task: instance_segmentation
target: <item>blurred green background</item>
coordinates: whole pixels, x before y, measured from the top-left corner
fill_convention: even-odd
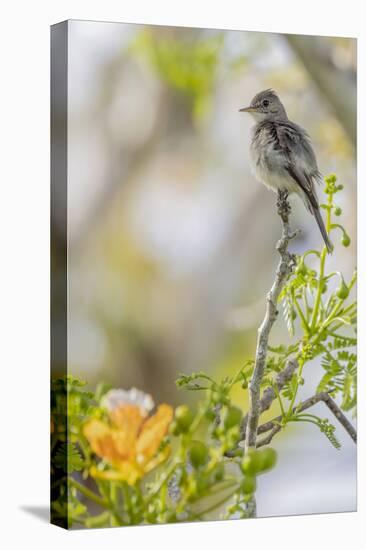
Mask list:
[[[192,397],[178,393],[174,382],[178,373],[203,370],[217,377],[234,372],[255,350],[256,330],[263,316],[265,295],[273,278],[277,257],[274,245],[281,229],[275,210],[275,195],[259,184],[250,173],[248,153],[252,119],[238,112],[258,91],[270,87],[278,91],[290,118],[309,130],[323,175],[334,171],[346,188],[341,195],[344,222],[353,242],[348,250],[338,244],[329,263],[349,277],[356,263],[356,43],[354,39],[132,25],[128,24],[70,21],[69,26],[68,172],[69,294],[68,360],[70,373],[85,378],[92,387],[101,380],[123,388],[135,386],[152,394],[155,400],[176,404]],[[355,508],[355,451],[339,431],[345,450],[339,455],[314,430],[305,426],[297,436],[289,430],[278,440],[279,449],[284,448],[282,464],[267,498],[258,497],[260,515],[345,510]],[[322,244],[317,227],[300,202],[294,198],[292,224],[303,231],[291,248],[299,253]],[[272,342],[288,341],[284,322],[278,322],[271,336]],[[330,485],[320,498],[319,480],[315,479],[310,494],[308,474],[314,476],[314,463],[321,482]],[[282,503],[268,496],[282,491]],[[317,384],[310,379],[306,392],[313,391]],[[245,406],[245,396],[237,394],[238,403]],[[285,474],[287,489],[279,485]]]

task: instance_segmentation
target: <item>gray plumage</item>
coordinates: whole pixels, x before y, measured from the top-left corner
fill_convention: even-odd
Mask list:
[[[251,113],[257,122],[253,130],[250,150],[252,168],[255,176],[269,188],[275,191],[286,189],[288,193],[295,193],[300,196],[309,212],[315,217],[326,246],[329,253],[333,250],[333,246],[328,237],[319,208],[315,185],[321,181],[321,177],[314,152],[307,132],[302,128],[288,119],[286,111],[277,94],[272,90],[265,90],[254,97],[249,107],[239,110]]]

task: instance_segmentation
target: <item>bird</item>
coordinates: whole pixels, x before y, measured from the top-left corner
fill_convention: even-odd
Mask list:
[[[329,254],[333,251],[333,245],[328,236],[320,210],[316,189],[316,185],[321,182],[321,175],[319,171],[315,154],[308,133],[299,125],[289,120],[285,108],[276,92],[272,89],[267,89],[256,94],[248,107],[241,108],[238,112],[251,113],[256,123],[253,128],[250,149],[251,166],[255,177],[273,191],[279,193],[284,192],[288,194],[294,193],[300,196],[307,210],[314,216]]]

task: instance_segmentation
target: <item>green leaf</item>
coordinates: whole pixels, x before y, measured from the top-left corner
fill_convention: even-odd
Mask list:
[[[341,445],[335,435],[335,426],[330,423],[328,419],[324,419],[319,422],[319,426],[321,431],[327,438],[333,446],[337,450],[341,448]]]
[[[292,336],[294,335],[294,317],[295,309],[293,305],[289,296],[287,295],[286,294],[283,300],[283,311],[284,317],[289,334]]]
[[[76,446],[71,443],[64,443],[60,445],[57,451],[54,459],[54,463],[56,467],[62,469],[65,473],[70,474],[75,471],[79,471],[83,469],[84,462],[81,455]]]

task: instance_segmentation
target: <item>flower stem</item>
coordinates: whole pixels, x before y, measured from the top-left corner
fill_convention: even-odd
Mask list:
[[[69,477],[68,480],[70,485],[71,485],[81,493],[87,498],[91,500],[100,506],[107,509],[111,509],[106,499],[104,499],[95,494],[95,493],[84,486],[71,477]]]

